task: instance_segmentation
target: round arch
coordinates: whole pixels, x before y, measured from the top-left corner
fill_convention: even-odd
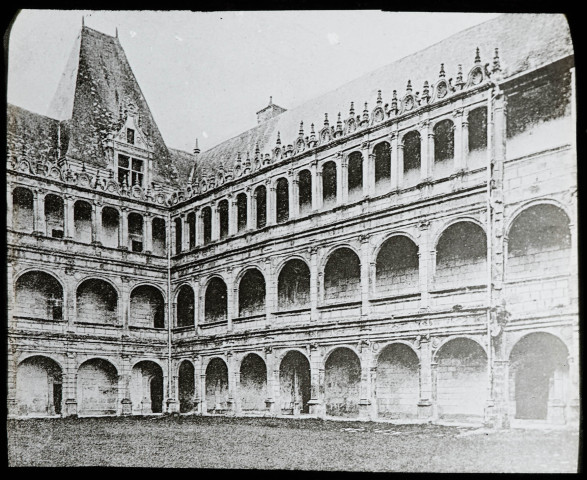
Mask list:
[[[225,413],[228,409],[228,399],[229,395],[228,378],[229,373],[227,363],[221,356],[212,356],[205,363],[205,403],[206,411],[210,413]]]
[[[550,205],[558,208],[566,215],[571,225],[573,222],[573,216],[571,215],[571,211],[567,205],[554,198],[546,197],[539,198],[536,198],[525,202],[518,206],[507,215],[507,218],[504,223],[504,229],[507,237],[516,218],[523,212],[529,208],[542,205]]]
[[[16,368],[16,386],[15,397],[18,414],[22,416],[47,416],[58,415],[62,414],[63,398],[62,392],[63,370],[61,364],[51,357],[43,354],[28,354],[25,358],[21,359]]]
[[[292,414],[309,413],[309,401],[311,397],[311,365],[308,357],[297,349],[290,349],[281,354],[279,360],[279,397],[278,412],[285,414]]]
[[[131,369],[130,394],[132,405],[133,414],[140,414],[163,413],[164,385],[164,369],[157,359],[145,359],[135,362]]]
[[[118,389],[119,371],[113,362],[100,357],[94,356],[80,363],[77,370],[77,389],[78,411],[80,415],[113,415],[117,413],[118,407],[118,399],[119,393]]]
[[[327,415],[350,417],[356,417],[359,412],[361,369],[361,365],[360,356],[356,353],[354,349],[344,346],[337,346],[329,351],[324,362],[324,402]]]

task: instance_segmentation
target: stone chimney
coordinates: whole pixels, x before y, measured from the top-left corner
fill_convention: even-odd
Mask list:
[[[286,109],[277,105],[272,103],[272,98],[270,95],[269,105],[261,110],[257,112],[257,120],[258,124],[263,123],[276,116],[286,111]]]

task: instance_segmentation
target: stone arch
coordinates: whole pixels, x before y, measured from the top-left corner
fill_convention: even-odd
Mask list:
[[[55,238],[63,238],[64,234],[64,201],[61,195],[51,192],[50,192],[45,195],[44,202],[44,208],[45,224],[47,236]]]
[[[324,268],[324,300],[329,301],[342,302],[355,301],[360,298],[361,290],[360,261],[359,257],[354,250],[348,247],[340,247],[330,252],[327,258]]]
[[[32,354],[20,361],[17,367],[16,378],[16,397],[17,409],[19,416],[45,416],[60,415],[62,411],[63,400],[62,389],[62,366],[54,359],[48,356]]]
[[[327,160],[322,166],[321,173],[322,171],[322,201],[324,206],[328,207],[336,204],[337,198],[337,164],[332,160]]]
[[[434,139],[434,167],[436,173],[446,173],[447,170],[450,170],[451,165],[454,158],[454,124],[452,120],[445,118],[435,123],[433,127]]]
[[[434,281],[437,288],[451,288],[482,283],[486,281],[487,241],[484,229],[477,223],[466,220],[460,220],[452,223],[441,232],[436,243],[436,269]]]
[[[130,212],[127,219],[128,227],[128,234],[129,250],[133,252],[143,252],[144,232],[144,222],[143,215],[137,212]]]
[[[63,320],[64,289],[61,281],[53,275],[41,270],[28,270],[28,271],[20,273],[15,282],[14,312],[14,316],[20,316],[48,320]]]
[[[206,206],[202,208],[201,214],[202,218],[203,240],[204,244],[209,244],[212,240],[212,210],[210,206]]]
[[[298,258],[291,258],[285,262],[279,271],[278,278],[278,308],[283,310],[308,307],[310,303],[310,270],[305,260]]]
[[[447,339],[438,349],[434,355],[436,362],[436,399],[439,418],[467,419],[472,418],[478,418],[483,416],[487,395],[488,382],[487,363],[487,355],[485,350],[476,340],[462,336]]]
[[[88,323],[93,323],[113,325],[118,324],[118,292],[115,286],[109,281],[99,278],[88,278],[81,281],[76,290],[76,301],[77,321]]]
[[[165,256],[167,251],[166,249],[167,241],[167,225],[165,219],[158,217],[154,217],[152,220],[152,240],[153,254],[160,256]]]
[[[196,380],[195,375],[195,369],[193,363],[189,360],[185,359],[180,362],[178,369],[178,393],[179,409],[180,413],[188,413],[193,411]]]
[[[205,395],[207,411],[211,413],[219,413],[226,412],[228,408],[229,387],[228,384],[228,367],[225,361],[221,358],[216,356],[210,359],[207,364],[205,372],[206,377],[205,384]]]
[[[522,336],[514,345],[510,352],[509,359],[509,366],[508,385],[510,410],[514,418],[521,419],[547,420],[552,423],[565,423],[565,409],[568,398],[569,360],[569,351],[567,345],[558,337],[548,332],[531,332]]]
[[[248,267],[239,274],[238,287],[238,295],[239,317],[242,317],[265,314],[266,285],[264,276],[260,269],[253,267]]]
[[[134,364],[131,371],[130,392],[130,397],[132,404],[132,410],[134,414],[142,414],[163,413],[164,383],[164,377],[163,370],[160,364],[152,360],[140,360]]]
[[[223,278],[217,275],[213,275],[207,282],[204,288],[204,323],[213,323],[227,320],[227,286]]]
[[[242,411],[261,411],[265,410],[265,405],[267,382],[267,368],[264,360],[257,353],[247,353],[241,361],[240,370],[240,384],[239,388],[241,407]]]
[[[360,358],[355,351],[347,347],[335,347],[330,351],[325,359],[324,366],[325,373],[324,394],[324,401],[327,415],[351,417],[357,416],[359,411],[361,368]]]
[[[385,346],[377,355],[375,395],[377,406],[377,412],[379,416],[389,418],[417,418],[417,406],[419,399],[419,358],[411,345],[401,342],[394,342]]]
[[[77,376],[77,389],[78,411],[80,415],[113,415],[117,413],[118,399],[118,372],[116,368],[110,361],[100,358],[92,358],[85,361],[78,367]]]
[[[185,327],[194,325],[195,294],[192,286],[184,282],[177,291],[176,302],[176,323],[178,327]]]
[[[92,206],[88,201],[80,199],[74,202],[74,240],[85,243],[90,243],[92,238]]]
[[[402,135],[400,140],[403,150],[403,174],[405,178],[419,177],[419,174],[421,166],[421,136],[418,130],[411,130]]]
[[[288,179],[284,177],[277,178],[275,191],[276,199],[276,223],[281,223],[286,222],[289,218],[289,212],[290,208],[289,201],[289,188],[290,188]]]
[[[308,403],[311,397],[310,363],[306,355],[298,350],[292,349],[286,352],[279,361],[279,379],[280,391],[278,411],[284,414],[290,414],[309,413],[309,407]]]
[[[13,189],[12,194],[12,225],[14,230],[30,233],[33,231],[34,220],[33,201],[33,193],[30,189],[18,186]]]
[[[312,175],[309,169],[301,169],[298,174],[298,196],[299,210],[300,214],[304,214],[310,211],[312,207],[312,180]]]
[[[563,209],[551,203],[536,203],[526,207],[517,213],[510,223],[508,232],[506,274],[509,279],[523,278],[528,276],[566,274],[570,273],[570,259],[571,237],[569,217]]]
[[[386,141],[383,141],[376,144],[373,149],[374,161],[374,178],[376,191],[377,190],[389,189],[391,177],[391,147],[390,143]]]
[[[227,199],[223,199],[218,202],[218,226],[219,238],[222,239],[227,237],[229,233],[229,203]]]
[[[240,232],[246,230],[248,223],[248,197],[245,192],[241,192],[236,195],[237,212],[237,231]]]
[[[120,213],[118,209],[109,205],[103,207],[101,214],[101,240],[104,246],[112,248],[115,248],[119,246]]]
[[[130,294],[130,306],[129,325],[136,326],[154,328],[165,328],[165,300],[162,291],[158,288],[152,285],[146,284],[141,284],[133,288]]]
[[[375,280],[376,290],[378,294],[396,294],[403,291],[414,289],[418,287],[419,269],[419,249],[417,245],[409,236],[397,233],[387,238],[380,246],[377,251],[375,267]]]
[[[256,228],[260,229],[265,227],[267,222],[267,188],[263,185],[258,185],[254,191],[254,203],[256,223]]]
[[[351,201],[361,196],[363,191],[364,173],[364,165],[363,156],[360,151],[354,151],[348,154],[348,175],[347,180],[348,196]]]

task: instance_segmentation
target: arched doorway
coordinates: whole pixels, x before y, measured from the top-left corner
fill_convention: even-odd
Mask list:
[[[292,350],[287,353],[283,358],[280,365],[279,375],[280,395],[280,411],[284,414],[290,414],[309,413],[309,408],[308,401],[310,400],[311,394],[310,365],[307,357],[298,351]]]
[[[163,413],[163,372],[161,367],[156,363],[152,361],[141,361],[133,367],[131,375],[131,382],[130,389],[133,413],[138,414]]]
[[[184,360],[180,365],[178,373],[179,406],[180,413],[187,413],[192,411],[194,406],[195,382],[195,371],[191,361]]]
[[[404,344],[397,343],[389,345],[383,349],[378,358],[377,362],[375,394],[376,398],[378,415],[387,418],[417,418],[417,406],[419,399],[419,360],[413,349]]]
[[[265,363],[262,358],[255,354],[250,353],[246,356],[241,363],[240,374],[240,384],[239,388],[241,404],[241,410],[246,411],[265,411],[266,389],[267,371]]]
[[[34,356],[26,359],[17,366],[16,387],[17,414],[24,416],[43,416],[60,415],[62,410],[62,369],[54,360],[43,356]]]
[[[206,389],[206,408],[209,413],[221,413],[226,411],[228,407],[227,404],[229,392],[228,389],[228,369],[226,364],[221,358],[213,358],[208,364],[206,371],[205,387]]]
[[[568,350],[561,340],[551,334],[535,332],[525,336],[514,346],[510,355],[509,376],[510,405],[516,419],[548,420],[557,423],[564,423],[564,408],[566,401],[566,391],[568,379]]]
[[[325,364],[325,380],[324,399],[327,415],[351,417],[357,416],[359,411],[360,382],[361,374],[361,367],[359,358],[350,348],[337,348],[328,357]]]
[[[80,415],[113,415],[117,413],[118,387],[118,374],[116,368],[108,361],[101,359],[92,359],[85,362],[79,367],[78,372],[77,386],[78,410]]]

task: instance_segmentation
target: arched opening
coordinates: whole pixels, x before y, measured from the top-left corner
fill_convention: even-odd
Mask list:
[[[435,125],[433,130],[434,134],[434,172],[436,176],[446,176],[453,170],[454,148],[454,123],[450,120],[442,120]]]
[[[292,259],[287,262],[280,271],[278,278],[278,303],[279,309],[284,310],[308,307],[310,302],[310,272],[309,268],[305,262],[299,259]]]
[[[336,204],[337,198],[337,168],[335,162],[331,161],[328,161],[324,163],[322,170],[322,184],[323,206],[326,207],[330,207]]]
[[[254,194],[255,203],[256,221],[256,227],[261,228],[265,227],[266,223],[267,208],[266,203],[266,189],[263,185],[256,187]]]
[[[375,167],[375,185],[376,191],[382,191],[390,188],[391,172],[391,148],[389,142],[381,142],[376,145],[373,150]]]
[[[12,198],[13,203],[12,220],[12,225],[14,230],[18,231],[31,233],[33,230],[33,193],[28,189],[20,187],[16,187],[13,191]]]
[[[514,347],[510,355],[509,374],[510,405],[516,419],[528,419],[547,420],[554,423],[565,423],[564,410],[566,402],[569,365],[567,348],[559,338],[547,333],[537,332],[524,336]]]
[[[404,183],[415,183],[420,177],[421,161],[421,140],[420,133],[414,130],[405,134],[403,138],[403,167]]]
[[[152,225],[152,232],[153,254],[158,256],[162,256],[166,255],[166,224],[165,220],[157,217],[153,218]]]
[[[487,248],[485,231],[478,225],[472,222],[462,221],[454,224],[445,229],[438,241],[436,249],[436,268],[435,283],[437,288],[455,288],[470,285],[476,285],[484,283],[486,279],[486,262]]]
[[[324,274],[324,297],[326,301],[340,302],[357,301],[360,297],[360,261],[355,252],[348,248],[343,247],[338,249],[331,253],[326,264]]]
[[[227,320],[227,287],[224,281],[218,277],[213,277],[210,281],[206,289],[205,296],[205,323],[223,322]]]
[[[187,221],[189,241],[189,248],[190,250],[194,248],[196,244],[196,218],[194,212],[189,212],[187,216]]]
[[[412,290],[418,288],[419,262],[418,247],[411,239],[403,235],[397,235],[386,240],[379,251],[376,262],[376,288],[378,293],[391,295],[408,290]]]
[[[54,360],[43,356],[34,356],[26,359],[18,365],[16,377],[16,401],[18,414],[22,416],[43,416],[60,415],[62,411],[62,369]]]
[[[327,415],[351,417],[358,415],[359,407],[361,368],[360,360],[356,354],[351,350],[347,348],[337,348],[328,357],[325,364],[325,386],[324,399]]]
[[[206,370],[206,378],[205,382],[206,390],[206,407],[208,412],[213,413],[220,413],[225,412],[228,408],[227,404],[229,395],[228,384],[228,369],[226,364],[221,358],[213,358],[208,364]]]
[[[288,352],[283,358],[280,365],[279,374],[280,396],[280,410],[282,414],[290,414],[309,413],[309,407],[308,403],[311,397],[310,364],[306,356],[297,351],[293,350]]]
[[[180,364],[178,372],[178,385],[179,407],[180,413],[188,413],[192,411],[194,407],[195,383],[195,371],[194,367],[190,361],[185,360]]]
[[[183,285],[180,289],[177,298],[177,327],[183,327],[194,326],[194,312],[195,298],[193,289],[188,285]]]
[[[569,219],[563,210],[551,204],[542,204],[529,207],[523,211],[515,218],[509,231],[508,240],[507,275],[508,279],[513,279],[531,276],[558,275],[570,273],[570,251],[571,245]]]
[[[299,172],[298,179],[298,194],[299,210],[300,214],[304,214],[312,210],[312,178],[310,170],[303,170]]]
[[[241,409],[244,411],[250,411],[252,410],[261,411],[265,410],[267,371],[265,363],[262,358],[255,354],[248,354],[242,361],[240,369],[240,389]]]
[[[413,349],[404,344],[396,343],[387,346],[380,354],[377,361],[375,397],[376,397],[378,416],[395,419],[400,418],[417,418],[417,405],[419,401],[419,360]]]
[[[104,207],[101,214],[102,220],[102,231],[101,240],[103,245],[107,247],[114,248],[118,247],[119,243],[119,233],[120,217],[117,209],[110,207]]]
[[[135,212],[131,212],[128,216],[128,228],[129,240],[130,244],[129,247],[132,252],[143,252],[143,217],[139,214]]]
[[[226,238],[229,233],[229,205],[228,200],[224,199],[218,203],[219,227],[219,235],[220,239]]]
[[[289,186],[287,178],[279,178],[276,183],[276,223],[282,223],[287,221],[289,217]]]
[[[77,374],[77,389],[78,411],[80,415],[113,415],[117,413],[118,395],[118,372],[112,363],[102,359],[92,359],[83,363],[79,368]]]
[[[246,230],[247,226],[248,219],[247,204],[247,195],[244,193],[239,193],[237,196],[237,228],[239,232]]]
[[[210,243],[212,239],[212,214],[211,207],[204,207],[202,210],[203,235],[204,244]]]
[[[467,117],[468,123],[468,159],[467,161],[469,169],[483,166],[486,161],[487,139],[487,125],[488,119],[486,107],[480,107],[470,111]]]
[[[363,155],[359,152],[352,152],[348,157],[348,179],[347,183],[348,189],[348,199],[352,201],[361,197],[363,190]]]
[[[246,271],[239,283],[239,317],[244,317],[256,315],[260,315],[265,313],[265,280],[262,273],[258,270],[253,268]]]
[[[134,366],[131,373],[130,392],[133,414],[141,414],[162,413],[163,409],[163,399],[164,395],[163,388],[163,372],[161,366],[152,361],[141,361]]]
[[[44,209],[47,235],[54,238],[63,238],[64,234],[64,204],[63,199],[59,196],[51,194],[47,194],[45,197],[45,204]]]
[[[150,285],[141,285],[132,290],[130,297],[130,319],[129,324],[136,327],[157,328],[165,328],[165,323],[164,312],[165,308],[165,304],[163,296],[160,290]]]
[[[466,419],[468,417],[483,417],[488,385],[487,368],[487,357],[485,352],[479,344],[469,338],[456,338],[444,344],[437,354],[437,399],[438,413],[440,418]]]
[[[99,279],[87,279],[77,289],[76,295],[77,317],[77,322],[115,325],[117,322],[118,296],[116,291],[110,283]]]
[[[92,238],[92,206],[87,202],[79,200],[74,203],[74,240],[85,243],[90,243]]]
[[[183,248],[183,221],[181,217],[177,217],[174,219],[175,235],[175,254],[177,255],[181,253]]]
[[[63,320],[63,288],[56,278],[51,275],[44,272],[35,271],[31,271],[20,276],[16,282],[15,289],[14,315],[18,317],[25,317],[46,320]]]

